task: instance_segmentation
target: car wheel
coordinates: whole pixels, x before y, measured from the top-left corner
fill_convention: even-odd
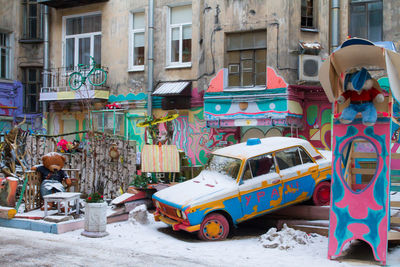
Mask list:
[[[229,224],[226,218],[226,217],[221,214],[217,213],[212,213],[208,215],[207,215],[201,224],[200,229],[198,233],[198,237],[203,240],[211,241],[222,240],[226,238],[228,236],[229,232]]]
[[[324,182],[320,182],[315,188],[313,193],[313,197],[312,197],[314,205],[319,206],[329,205],[330,203],[330,191],[331,187],[330,182],[326,181],[322,181]]]

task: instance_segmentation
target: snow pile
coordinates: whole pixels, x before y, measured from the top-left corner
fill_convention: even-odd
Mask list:
[[[132,210],[129,213],[129,220],[134,224],[149,224],[150,220],[149,217],[153,217],[152,216],[147,210],[147,208],[145,204],[143,204],[136,207]]]
[[[310,243],[314,243],[314,239],[320,236],[316,234],[308,235],[307,233],[291,228],[284,224],[281,231],[277,231],[277,228],[272,228],[266,233],[259,237],[259,242],[266,248],[278,248],[281,250],[289,250],[294,248],[300,245],[307,245]]]

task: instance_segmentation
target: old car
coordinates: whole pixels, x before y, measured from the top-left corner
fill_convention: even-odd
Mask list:
[[[330,203],[331,156],[330,151],[320,151],[313,147],[307,140],[285,137],[270,137],[262,139],[250,139],[246,142],[219,149],[213,152],[205,169],[195,178],[159,191],[153,195],[153,200],[156,207],[155,220],[164,222],[172,226],[174,230],[184,230],[190,232],[198,232],[199,239],[208,240],[221,240],[226,238],[230,230],[239,223],[284,207],[311,199],[317,205],[325,205]]]

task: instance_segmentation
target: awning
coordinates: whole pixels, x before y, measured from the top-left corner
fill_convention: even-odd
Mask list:
[[[157,96],[170,96],[185,95],[190,96],[191,82],[186,81],[184,82],[167,82],[160,84],[157,88],[152,94],[152,95]]]

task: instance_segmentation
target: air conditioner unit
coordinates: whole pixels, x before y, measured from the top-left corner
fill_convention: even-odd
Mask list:
[[[318,78],[319,70],[319,69],[321,65],[321,59],[319,55],[314,55],[303,54],[299,55],[299,70],[298,72],[299,76],[299,80],[306,81],[319,81],[319,76]]]

